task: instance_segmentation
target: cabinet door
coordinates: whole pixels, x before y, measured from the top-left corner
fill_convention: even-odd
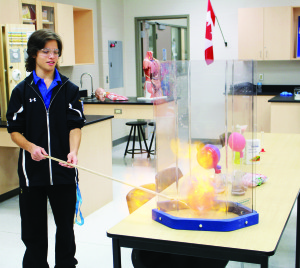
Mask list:
[[[291,60],[291,35],[292,15],[292,11],[291,7],[268,7],[264,9],[264,60]]]
[[[20,22],[20,12],[19,8],[21,7],[18,0],[12,0],[8,1],[4,0],[0,0],[0,24],[19,24],[23,22]]]
[[[260,95],[261,96],[257,96],[257,131],[258,133],[262,131],[269,133],[271,132],[271,103],[267,101],[275,96],[270,95],[266,96]]]
[[[74,35],[74,29],[73,10],[73,6],[64,4],[57,4],[56,9],[56,31],[60,36],[62,40],[63,44],[63,51],[62,55],[60,59],[60,66],[68,66],[75,65],[75,58]]]
[[[20,13],[20,17],[21,23],[26,24],[30,24],[35,26],[35,29],[37,29],[38,12],[36,0],[20,0],[19,5]]]
[[[43,2],[37,1],[37,17],[38,29],[49,29],[53,31],[55,31],[55,11],[56,13],[55,7],[55,3],[50,2],[46,2],[42,1]]]
[[[257,60],[263,60],[263,8],[243,8],[238,10],[238,58],[242,60],[248,60],[246,59]]]

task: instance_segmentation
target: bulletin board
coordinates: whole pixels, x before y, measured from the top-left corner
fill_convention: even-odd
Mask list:
[[[12,91],[18,83],[19,83],[26,77],[25,60],[27,56],[27,42],[30,35],[35,31],[35,25],[13,24],[8,24],[1,27],[1,42],[0,62],[2,69],[0,76],[1,100],[1,120],[6,121],[5,116],[8,102]]]

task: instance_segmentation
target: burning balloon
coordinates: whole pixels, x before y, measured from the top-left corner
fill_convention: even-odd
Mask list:
[[[200,166],[206,169],[210,169],[214,168],[216,172],[216,170],[220,169],[219,165],[218,167],[218,163],[220,160],[220,152],[218,148],[214,145],[210,144],[208,144],[203,147],[204,146],[199,146],[197,149],[197,160]]]

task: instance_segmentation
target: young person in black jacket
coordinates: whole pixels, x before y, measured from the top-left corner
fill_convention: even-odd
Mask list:
[[[84,125],[85,119],[79,99],[79,88],[58,72],[58,61],[62,51],[62,43],[60,37],[55,33],[49,30],[42,29],[34,32],[28,40],[27,49],[26,70],[32,73],[15,87],[12,92],[7,112],[8,131],[11,135],[12,140],[20,147],[18,166],[18,171],[20,186],[19,200],[22,232],[21,236],[26,248],[23,260],[23,268],[50,268],[47,261],[48,245],[47,222],[47,200],[49,200],[56,225],[55,268],[74,268],[78,262],[75,258],[75,240],[73,227],[76,201],[76,185],[78,181],[77,170],[65,164],[45,159],[45,155],[50,155],[76,165],[78,161],[77,156],[81,138],[81,129]]]

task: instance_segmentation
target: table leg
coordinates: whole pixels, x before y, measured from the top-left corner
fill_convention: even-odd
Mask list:
[[[297,202],[297,217],[296,221],[297,219],[296,226],[296,256],[295,267],[298,268],[300,267],[299,251],[300,249],[299,240],[300,242],[299,238],[300,234],[299,230],[300,232],[299,226],[300,228],[300,212],[299,214],[300,206],[300,202],[299,195],[298,193]]]
[[[112,239],[113,255],[113,267],[116,268],[121,268],[121,252],[119,244],[119,240],[115,238]]]
[[[268,268],[269,266],[268,265],[269,257],[265,257],[264,259],[263,257],[263,260],[261,264],[261,268]]]

